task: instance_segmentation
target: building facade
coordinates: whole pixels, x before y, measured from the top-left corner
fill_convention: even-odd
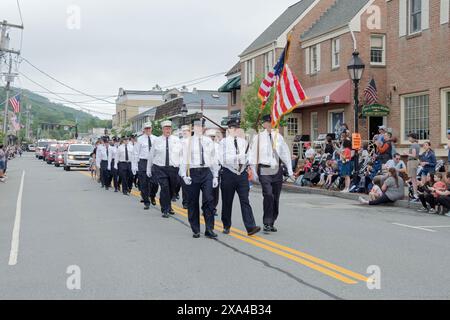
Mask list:
[[[116,100],[116,113],[113,119],[113,128],[117,130],[121,130],[125,126],[130,125],[130,119],[162,103],[165,92],[159,91],[147,91],[127,90],[120,88],[119,91],[118,97]]]
[[[240,117],[242,105],[241,100],[241,65],[239,61],[225,76],[227,77],[227,81],[220,89],[219,87],[219,92],[223,92],[228,93],[228,117]]]
[[[389,27],[387,37],[387,85],[389,104],[392,111],[388,120],[389,126],[393,128],[394,134],[399,137],[401,145],[406,147],[407,133],[412,132],[418,133],[421,141],[431,141],[433,148],[439,156],[445,156],[447,151],[443,147],[448,143],[447,132],[450,128],[450,28],[449,23],[450,9],[449,0],[388,0],[387,5],[387,19]]]

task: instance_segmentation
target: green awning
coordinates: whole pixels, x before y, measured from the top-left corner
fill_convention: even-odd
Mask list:
[[[236,89],[240,89],[241,85],[241,77],[239,76],[229,80],[221,87],[220,87],[218,91],[221,92],[231,92],[231,91]]]

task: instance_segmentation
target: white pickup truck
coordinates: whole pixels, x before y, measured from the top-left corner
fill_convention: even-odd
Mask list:
[[[69,172],[72,167],[83,168],[89,168],[90,163],[89,162],[91,153],[93,152],[94,146],[87,144],[70,144],[64,156],[64,170]]]

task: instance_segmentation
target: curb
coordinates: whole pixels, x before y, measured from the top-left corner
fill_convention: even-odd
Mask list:
[[[291,183],[283,183],[283,190],[290,193],[309,194],[320,195],[345,199],[349,200],[358,201],[359,196],[366,197],[368,196],[366,194],[352,193],[344,193],[336,191],[330,191],[316,188],[304,187],[296,186]],[[383,206],[397,207],[416,210],[421,208],[421,203],[416,203],[410,202],[407,200],[400,200],[392,204],[388,204]]]

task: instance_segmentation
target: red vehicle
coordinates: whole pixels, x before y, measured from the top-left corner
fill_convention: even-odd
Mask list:
[[[51,164],[55,161],[55,157],[58,149],[58,147],[56,144],[52,144],[47,147],[44,152],[44,161],[48,162],[47,163],[47,164]]]
[[[64,165],[64,154],[66,151],[68,149],[62,146],[60,147],[59,147],[55,155],[55,158],[54,163],[55,167],[59,167]]]

